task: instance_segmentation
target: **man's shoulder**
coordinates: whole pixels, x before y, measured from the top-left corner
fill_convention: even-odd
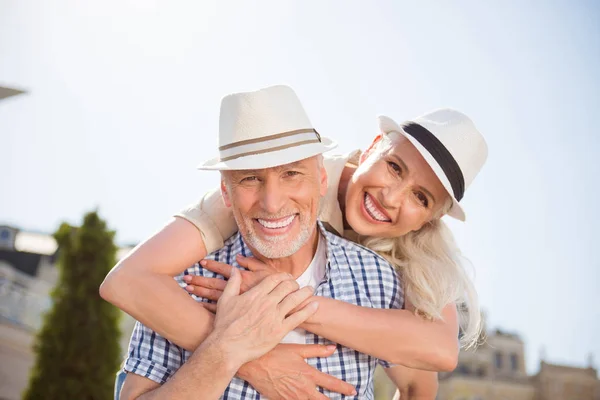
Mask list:
[[[235,261],[235,257],[237,254],[241,254],[245,256],[251,255],[249,248],[245,244],[239,232],[237,232],[225,241],[223,247],[207,255],[206,258],[217,261],[226,263],[231,264]]]
[[[376,263],[381,266],[393,269],[393,265],[384,258],[374,251],[368,248],[344,238],[327,231],[324,232],[328,243],[332,251],[337,251],[341,253],[361,259],[365,262]]]

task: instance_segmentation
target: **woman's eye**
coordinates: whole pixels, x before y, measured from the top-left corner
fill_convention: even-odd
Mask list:
[[[415,194],[418,200],[420,201],[423,206],[428,207],[428,200],[426,196],[423,193],[419,192],[415,193]]]
[[[388,164],[396,173],[400,174],[402,171],[401,167],[397,164],[395,162],[389,161],[388,160]]]

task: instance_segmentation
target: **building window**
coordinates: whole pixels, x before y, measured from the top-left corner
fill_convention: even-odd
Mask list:
[[[495,355],[495,367],[498,369],[502,369],[503,361],[502,353],[500,352],[496,352]]]
[[[8,249],[12,249],[13,247],[13,233],[11,229],[5,227],[1,227],[3,228],[0,228],[0,248]]]
[[[483,366],[479,366],[477,369],[476,374],[478,377],[485,377],[486,375],[486,371],[484,367]]]
[[[518,358],[517,354],[513,353],[510,356],[511,371],[517,371],[518,369]]]
[[[469,366],[462,364],[461,364],[457,367],[456,371],[458,375],[470,375],[471,373]]]

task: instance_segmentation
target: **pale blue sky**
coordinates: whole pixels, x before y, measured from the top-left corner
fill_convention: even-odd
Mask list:
[[[0,0],[0,84],[27,89],[30,93],[0,103],[0,220],[28,229],[51,232],[65,219],[77,224],[84,212],[98,206],[123,243],[140,241],[161,226],[170,215],[217,183],[217,173],[195,171],[195,164],[216,154],[219,99],[228,92],[249,90],[282,82],[294,86],[319,132],[340,141],[343,152],[367,144],[375,133],[375,116],[382,112],[402,121],[441,106],[451,106],[469,114],[486,137],[490,150],[488,162],[463,201],[469,219],[465,224],[449,222],[465,255],[473,262],[478,290],[492,326],[520,333],[526,342],[529,371],[536,372],[539,350],[544,345],[548,360],[584,366],[589,351],[600,361],[600,264],[595,253],[597,209],[600,143],[596,118],[600,107],[600,9],[591,1],[478,2],[472,1],[414,3],[391,1],[263,1],[257,5],[242,1],[66,1]]]

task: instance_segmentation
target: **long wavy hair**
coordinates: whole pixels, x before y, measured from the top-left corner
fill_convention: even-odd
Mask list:
[[[462,255],[455,242],[453,235],[441,218],[449,209],[452,203],[450,198],[437,215],[420,229],[399,237],[391,238],[383,238],[359,236],[359,242],[380,254],[396,267],[404,283],[406,299],[414,306],[416,314],[427,319],[442,319],[442,309],[449,304],[457,304],[461,336],[461,345],[466,348],[475,346],[480,338],[482,327],[482,321],[477,292],[471,279],[465,268],[467,261]],[[383,151],[394,145],[391,139],[398,133],[391,132],[382,139],[369,157],[380,157]]]

